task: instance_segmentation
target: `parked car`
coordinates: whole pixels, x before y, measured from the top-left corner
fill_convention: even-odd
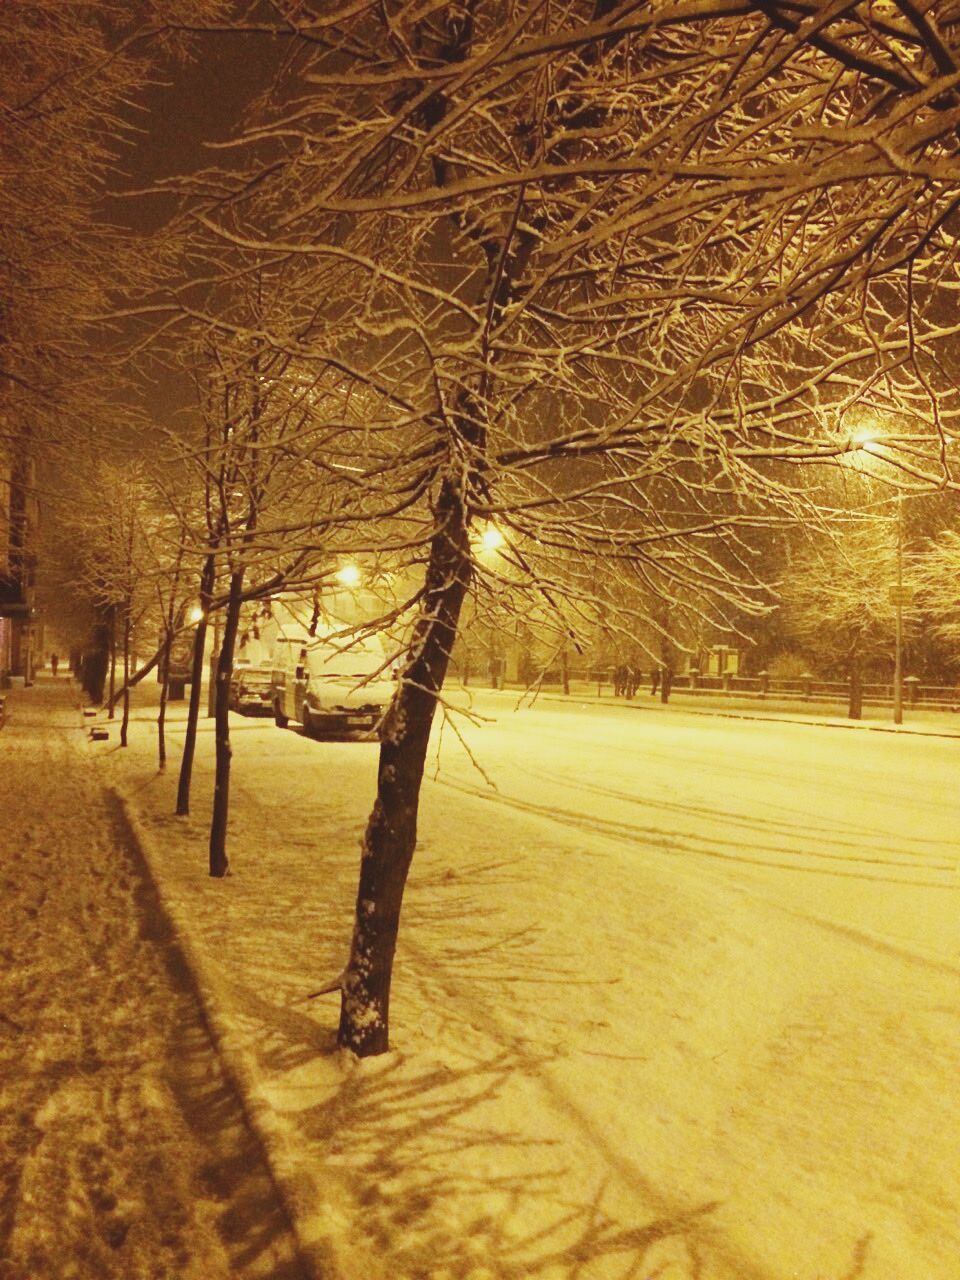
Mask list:
[[[234,671],[230,682],[229,703],[230,709],[245,714],[271,714],[273,710],[272,683],[272,668],[264,667],[242,666]]]
[[[376,731],[395,691],[395,681],[385,670],[386,659],[383,649],[374,637],[350,638],[313,638],[301,637],[278,637],[272,684],[273,711],[276,724],[284,728],[292,721],[299,722],[307,734],[318,737],[341,738],[362,734],[368,736]]]

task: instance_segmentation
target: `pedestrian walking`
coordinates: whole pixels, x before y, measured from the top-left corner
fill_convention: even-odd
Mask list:
[[[655,696],[659,688],[661,672],[659,666],[655,665],[652,670],[651,675],[651,688],[650,690],[651,696]]]
[[[52,653],[50,659],[50,666],[53,678],[56,678],[59,662],[59,658],[57,653]]]
[[[631,663],[627,663],[624,669],[624,696],[629,700],[635,696],[638,682],[638,673],[637,668]]]

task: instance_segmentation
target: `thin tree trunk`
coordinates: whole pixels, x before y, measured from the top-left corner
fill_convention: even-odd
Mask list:
[[[213,878],[226,875],[229,865],[226,849],[226,838],[229,803],[231,752],[229,732],[229,691],[240,612],[243,578],[243,570],[231,574],[228,602],[225,613],[224,632],[216,672],[215,731],[216,758],[214,797],[209,846],[209,873]]]
[[[102,705],[104,698],[104,690],[109,662],[109,627],[102,622],[95,628],[94,639],[94,648],[86,653],[84,659],[84,688],[91,702]]]
[[[108,719],[115,719],[116,662],[116,624],[115,609],[111,608],[109,642],[109,682],[108,705]]]
[[[666,666],[662,673],[660,687],[660,700],[662,704],[668,704],[672,688],[673,676],[672,667]]]
[[[157,723],[158,727],[158,771],[163,772],[166,765],[165,718],[169,689],[169,677],[170,657],[173,637],[168,618],[168,625],[165,637],[163,654],[161,660],[161,679],[160,700]]]
[[[129,680],[130,670],[130,649],[131,629],[128,609],[124,615],[123,638],[123,712],[121,725],[120,742],[122,747],[126,747],[128,743],[128,733],[130,702]]]
[[[850,655],[849,680],[849,695],[848,718],[858,720],[862,718],[862,672],[859,652],[855,650]]]
[[[177,555],[176,566],[167,604],[165,619],[164,639],[160,659],[160,704],[158,714],[158,771],[163,772],[166,766],[165,716],[169,692],[170,659],[175,631],[175,621],[183,555],[182,549]]]
[[[673,664],[675,655],[672,641],[663,635],[660,646],[662,665],[660,684],[660,700],[662,704],[668,704],[672,689],[673,673]],[[665,616],[665,623],[669,626],[669,612]]]
[[[419,796],[437,694],[442,687],[471,570],[468,536],[462,504],[454,480],[447,479],[442,486],[437,506],[438,528],[432,539],[424,600],[411,647],[411,657],[383,728],[379,761],[377,795],[364,838],[351,953],[342,981],[338,1043],[362,1057],[382,1053],[388,1049],[390,986],[403,894],[416,843]]]
[[[207,615],[215,577],[215,556],[211,553],[205,558],[200,581],[200,601],[203,615],[196,628],[192,656],[191,685],[185,736],[179,775],[176,811],[177,816],[189,815],[192,773],[199,716],[207,623]]]

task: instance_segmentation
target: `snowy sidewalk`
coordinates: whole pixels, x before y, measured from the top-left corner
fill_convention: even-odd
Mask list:
[[[128,829],[88,753],[73,682],[48,680],[7,696],[7,722],[0,732],[0,1117],[0,1278],[12,1280],[293,1280],[302,1276],[275,1192],[235,1096],[227,1086],[206,1032],[191,980],[170,940]]]
[[[957,1280],[960,1253],[957,1064],[960,1040],[955,824],[953,743],[676,717],[634,717],[552,708],[483,723],[470,744],[504,783],[495,794],[455,759],[424,787],[419,846],[405,903],[394,989],[391,1054],[361,1065],[333,1049],[338,996],[309,997],[339,971],[349,938],[360,835],[373,792],[375,744],[315,742],[262,721],[233,718],[232,876],[213,882],[205,874],[213,734],[202,721],[191,820],[172,818],[175,776],[156,775],[154,724],[136,719],[128,752],[93,748],[127,796],[165,897],[189,940],[231,1058],[242,1061],[249,1099],[313,1260],[336,1280]],[[928,780],[926,807],[895,829],[891,824],[915,770]],[[169,726],[174,757],[180,740],[176,708]]]
[[[893,724],[891,708],[873,704],[865,706],[861,720],[849,719],[838,703],[776,699],[776,694],[765,698],[716,692],[692,693],[685,688],[674,689],[667,707],[642,688],[633,699],[615,697],[611,690],[597,695],[595,686],[582,684],[572,688],[570,694],[564,694],[554,686],[532,691],[518,685],[497,691],[483,690],[486,696],[497,696],[512,703],[536,701],[572,702],[638,712],[666,713],[679,712],[700,716],[826,727],[848,730],[949,738],[960,738],[960,717],[950,711],[905,705],[903,724]]]

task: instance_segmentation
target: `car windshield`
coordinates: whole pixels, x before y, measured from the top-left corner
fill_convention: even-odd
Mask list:
[[[307,650],[310,674],[321,678],[348,678],[352,680],[363,680],[371,678],[384,664],[385,656],[379,645],[373,639],[358,642],[346,649],[331,643],[323,643]]]
[[[264,670],[257,670],[241,669],[235,673],[237,679],[244,684],[248,686],[257,685],[265,686],[271,684],[271,672]]]

